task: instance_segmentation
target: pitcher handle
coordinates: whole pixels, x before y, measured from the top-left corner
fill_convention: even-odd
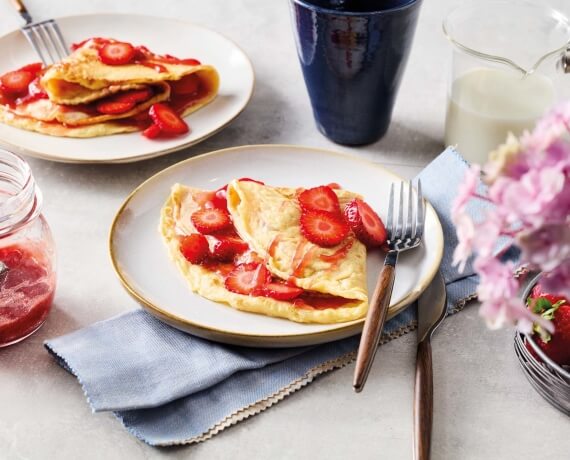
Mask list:
[[[558,63],[559,68],[565,73],[570,73],[570,46],[568,46],[565,51],[562,52],[560,59]]]

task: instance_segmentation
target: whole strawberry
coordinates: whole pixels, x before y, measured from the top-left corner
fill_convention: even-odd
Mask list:
[[[567,299],[538,291],[534,291],[529,300],[529,306],[535,313],[539,314],[546,319],[551,319],[555,330],[552,335],[539,330],[533,335],[533,339],[546,355],[559,365],[570,366],[570,304]]]

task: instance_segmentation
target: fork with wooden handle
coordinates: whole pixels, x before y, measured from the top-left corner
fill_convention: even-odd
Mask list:
[[[388,250],[384,264],[371,299],[362,334],[357,356],[353,387],[356,392],[362,391],[366,381],[378,347],[390,303],[395,277],[396,264],[400,253],[419,246],[423,235],[425,214],[425,204],[422,194],[420,181],[418,179],[417,192],[414,197],[412,182],[408,183],[407,199],[404,201],[404,182],[400,183],[399,192],[399,203],[397,209],[397,218],[395,214],[395,188],[393,183],[391,187],[386,225]],[[404,224],[404,215],[406,211],[406,218]]]
[[[26,25],[21,28],[28,41],[46,66],[59,61],[68,55],[69,51],[57,22],[53,19],[37,22],[33,22],[32,18],[22,0],[10,0],[14,7],[26,22]]]

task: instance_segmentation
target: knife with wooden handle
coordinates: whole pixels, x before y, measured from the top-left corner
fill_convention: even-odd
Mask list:
[[[433,409],[433,376],[431,346],[430,338],[437,327],[445,318],[447,308],[445,283],[440,272],[438,272],[428,287],[420,297],[418,303],[418,322],[417,341],[418,339],[414,393],[414,460],[429,460],[430,456]]]

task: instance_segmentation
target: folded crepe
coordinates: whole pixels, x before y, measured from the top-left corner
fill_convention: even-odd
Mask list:
[[[244,295],[229,291],[224,284],[224,270],[218,270],[211,265],[192,264],[183,257],[179,248],[180,236],[198,233],[189,217],[209,200],[212,192],[176,184],[161,211],[160,231],[173,259],[194,292],[213,301],[225,303],[237,309],[307,323],[332,323],[350,321],[363,317],[366,313],[368,305],[366,281],[366,247],[354,237],[350,237],[336,247],[324,248],[311,243],[301,234],[299,222],[301,212],[296,197],[299,190],[291,188],[272,187],[249,181],[234,180],[228,185],[227,194],[228,208],[238,235],[249,245],[250,257],[263,261],[274,279],[302,288],[304,292],[298,298],[287,301],[256,295]],[[342,206],[358,195],[345,190],[334,190]]]
[[[68,57],[44,70],[38,75],[40,90],[45,91],[45,97],[23,97],[9,103],[0,103],[0,122],[20,128],[56,136],[79,137],[90,137],[141,130],[150,123],[147,113],[150,106],[158,102],[167,102],[181,118],[205,106],[216,97],[219,85],[218,73],[214,67],[193,61],[155,55],[143,47],[139,47],[141,58],[124,65],[108,65],[101,61],[98,54],[99,48],[111,40],[94,38],[83,42]],[[137,102],[130,110],[119,113],[100,113],[97,108],[99,103],[115,100],[131,91],[150,89],[148,98]],[[192,75],[199,80],[195,94],[187,95],[172,94],[170,83],[177,82]]]

